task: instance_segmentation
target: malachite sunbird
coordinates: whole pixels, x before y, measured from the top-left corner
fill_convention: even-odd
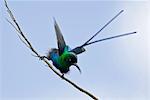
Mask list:
[[[99,33],[109,24],[124,11],[122,9],[120,12],[109,21],[97,32],[89,39],[83,44],[82,45],[77,47],[73,49],[72,49],[67,45],[66,44],[66,43],[59,27],[54,17],[54,26],[56,34],[57,40],[57,42],[58,48],[53,48],[49,51],[47,56],[43,56],[43,57],[49,59],[47,60],[51,60],[53,64],[63,75],[69,71],[70,66],[74,65],[74,67],[75,65],[80,72],[81,72],[81,70],[77,64],[77,55],[80,54],[85,51],[85,46],[93,44],[99,42],[106,40],[107,40],[120,37],[132,34],[134,34],[137,32],[133,32],[119,35],[106,38],[90,42],[95,36]]]

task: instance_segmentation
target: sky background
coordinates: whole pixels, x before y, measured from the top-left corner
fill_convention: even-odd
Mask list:
[[[20,1],[8,0],[8,4],[25,34],[31,42],[33,46],[40,54],[45,55],[50,48],[57,47],[55,33],[53,25],[53,18],[54,16],[60,26],[67,44],[72,48],[80,45],[88,39],[121,10],[125,11],[116,19],[95,38],[95,40],[115,35],[136,31],[138,32],[138,34],[124,37],[99,43],[86,47],[86,52],[78,56],[78,64],[82,71],[81,75],[75,67],[71,67],[71,71],[65,76],[85,89],[91,92],[102,100],[148,100],[150,94],[149,89],[150,91],[149,83],[150,85],[149,75],[150,69],[149,58],[150,54],[148,48],[150,51],[148,40],[149,34],[148,26],[150,25],[148,17],[150,18],[150,12],[149,1],[84,1],[41,1],[33,0],[35,1],[28,0]],[[4,19],[9,17],[4,6],[3,0],[1,0],[0,3],[1,10],[0,15],[0,65],[0,99],[3,100],[91,100],[91,98],[77,90],[69,84],[61,79],[56,75],[41,61],[31,55],[32,53],[19,39],[13,27]]]

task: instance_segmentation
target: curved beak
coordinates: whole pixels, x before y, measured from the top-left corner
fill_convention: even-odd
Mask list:
[[[77,64],[77,63],[72,64],[76,67],[77,67],[77,68],[81,74],[81,70]]]

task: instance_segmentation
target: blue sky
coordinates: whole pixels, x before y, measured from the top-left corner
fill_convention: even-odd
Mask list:
[[[135,31],[139,34],[124,37],[99,43],[86,47],[86,52],[78,56],[78,63],[82,71],[81,75],[75,67],[71,67],[71,71],[65,76],[67,77],[82,87],[86,89],[103,100],[148,100],[149,96],[149,85],[148,87],[149,80],[148,76],[149,68],[149,63],[148,59],[149,55],[148,46],[148,31],[149,1],[109,1],[105,2],[99,1],[38,1],[20,1],[8,0],[9,7],[11,8],[23,31],[36,49],[43,55],[47,54],[48,48],[57,47],[55,33],[53,25],[53,18],[54,16],[60,26],[65,39],[68,45],[72,48],[82,44],[88,39],[97,31],[109,20],[121,10],[125,11],[94,39],[98,39],[129,32]],[[36,58],[32,56],[32,52],[24,46],[17,36],[15,31],[7,22],[4,18],[9,18],[7,14],[2,0],[1,1],[1,12],[2,10],[0,26],[2,30],[1,31],[0,40],[1,45],[0,50],[1,71],[0,92],[2,100],[73,100],[90,100],[90,98],[77,90],[73,87],[58,77],[43,63]]]

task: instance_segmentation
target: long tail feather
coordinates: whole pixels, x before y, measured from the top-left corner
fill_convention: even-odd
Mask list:
[[[107,26],[116,18],[125,10],[121,10],[120,12],[109,21],[97,32],[89,39],[81,46],[83,46],[87,44],[89,44],[87,43],[91,40],[97,35]]]
[[[98,40],[85,44],[84,46],[90,45],[95,43],[107,40],[117,38],[129,35],[137,33],[138,32],[130,32],[132,33],[127,33],[123,34],[110,37]]]

